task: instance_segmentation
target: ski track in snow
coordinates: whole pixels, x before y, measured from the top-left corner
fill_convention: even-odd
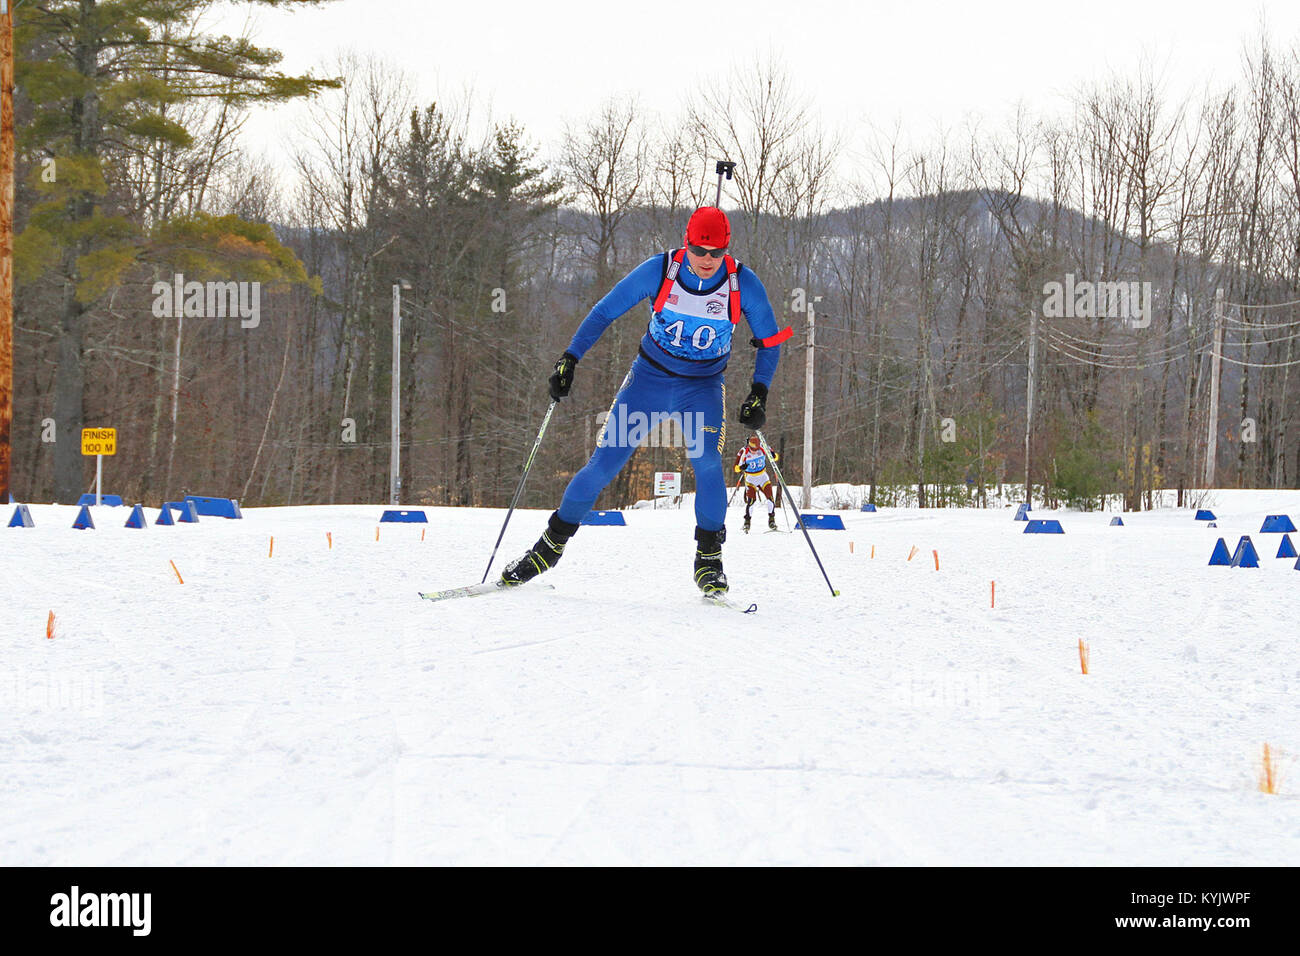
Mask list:
[[[430,604],[415,592],[478,582],[503,511],[429,508],[430,525],[376,525],[381,506],[248,509],[243,520],[124,530],[127,509],[94,508],[98,531],[72,531],[73,507],[32,506],[37,528],[0,530],[5,599],[0,608],[0,861],[7,865],[523,864],[1290,865],[1300,854],[1297,790],[1300,570],[1274,556],[1280,536],[1257,533],[1265,513],[1300,515],[1300,492],[1219,492],[1213,498],[1220,528],[1207,530],[1185,510],[1125,515],[1126,528],[1108,528],[1109,514],[1059,513],[1067,534],[1025,536],[1009,511],[843,512],[848,531],[811,533],[840,598],[832,598],[801,535],[741,534],[738,504],[723,556],[736,601],[760,605],[752,616],[705,606],[691,584],[692,511],[632,509],[626,527],[583,527],[547,581],[556,587]],[[1262,556],[1259,571],[1206,567],[1216,537],[1233,546],[1248,533]],[[536,540],[546,513],[515,513],[492,572]],[[1281,794],[1261,795],[1254,787],[1263,742],[1283,753]],[[1078,639],[1089,642],[1091,674],[1079,673]],[[48,611],[56,612],[56,638],[44,637]]]

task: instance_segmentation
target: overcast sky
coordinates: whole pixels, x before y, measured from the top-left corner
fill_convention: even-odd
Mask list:
[[[375,53],[410,76],[421,102],[447,99],[470,87],[495,120],[514,119],[549,154],[567,120],[580,120],[612,94],[636,93],[646,108],[675,117],[686,89],[715,90],[735,68],[777,54],[827,126],[851,129],[864,121],[891,128],[897,120],[915,139],[924,139],[940,126],[959,127],[974,117],[985,123],[1001,124],[1020,101],[1038,113],[1059,110],[1069,92],[1114,70],[1131,75],[1143,60],[1152,65],[1172,100],[1196,94],[1207,85],[1224,86],[1241,77],[1242,48],[1264,21],[1276,43],[1288,46],[1300,38],[1300,3],[1290,0],[1256,0],[1240,4],[1206,0],[1092,0],[1080,4],[1038,0],[899,0],[889,3],[834,0],[750,0],[737,4],[531,2],[445,3],[434,0],[337,0],[324,6],[279,14],[234,3],[214,20],[222,32],[236,33],[250,21],[255,42],[283,51],[285,71],[323,73],[336,52]],[[250,147],[281,165],[288,154],[296,106],[258,112],[247,133]]]

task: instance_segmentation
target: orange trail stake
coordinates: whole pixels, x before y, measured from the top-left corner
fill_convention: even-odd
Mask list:
[[[421,533],[421,541],[423,542],[425,539],[425,535],[426,529],[422,528]]]
[[[330,550],[332,550],[332,533],[327,531],[327,543]]]
[[[48,617],[47,624],[47,631],[46,635],[47,639],[53,639],[55,626],[55,616],[53,611],[51,610]],[[1267,753],[1267,745],[1265,745],[1266,749],[1266,755]]]
[[[937,550],[933,550],[935,566],[936,571],[940,570],[939,564],[939,560]]]
[[[875,549],[874,545],[875,544],[871,545],[871,553],[870,557],[874,560]]]
[[[375,538],[376,542],[379,541],[380,533],[380,529],[377,525],[376,529],[376,533]]]
[[[1276,766],[1272,758],[1270,747],[1268,743],[1264,743],[1263,747],[1261,773],[1259,779],[1259,791],[1273,795],[1278,792],[1278,779],[1276,771]]]
[[[183,579],[173,560],[169,560],[170,565],[171,563],[172,568],[176,575],[179,583],[184,584]]]
[[[991,581],[991,600],[990,607],[995,609],[995,581]]]
[[[1089,648],[1082,638],[1078,638],[1078,647],[1082,674],[1087,675],[1089,672]]]
[[[270,538],[270,544],[268,554],[269,558],[273,556],[273,551],[274,539],[272,535]]]
[[[916,546],[912,546],[909,554],[907,560],[910,562],[919,550]]]

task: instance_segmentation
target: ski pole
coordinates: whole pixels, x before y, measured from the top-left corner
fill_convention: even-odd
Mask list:
[[[784,519],[789,523],[789,519],[786,515],[787,505],[787,496],[781,492],[784,487],[784,483],[780,482],[775,490],[773,502],[774,508],[780,510]],[[793,509],[793,506],[789,506],[793,512],[795,524],[799,524],[799,516],[797,510]],[[775,465],[775,459],[773,456],[772,460],[774,473],[777,475],[779,482],[781,477]],[[770,449],[766,449],[765,439],[762,439],[765,449],[765,454],[770,455]]]
[[[784,484],[781,482],[776,489],[774,505],[781,510],[783,516],[789,524],[789,519],[786,513],[788,508],[793,513],[794,521],[796,525],[800,524],[798,512],[787,500],[788,496],[783,493]],[[775,464],[774,467],[774,472],[776,472]]]
[[[781,512],[783,519],[789,524],[790,520],[786,512],[785,498],[778,485],[774,493],[775,503]],[[797,523],[798,516],[796,511],[795,518]],[[791,528],[788,533],[793,533]]]
[[[511,500],[507,514],[500,533],[491,554],[481,583],[485,583],[500,544],[504,536],[506,528],[524,488],[529,473],[554,410],[557,404],[557,400],[552,400],[549,406],[527,459],[518,485]]]
[[[781,471],[777,465],[765,436],[761,430],[757,429],[755,431],[776,477],[781,487],[784,499],[790,499],[789,491],[785,484]],[[805,524],[795,510],[797,526],[801,529],[813,555],[833,596],[839,596],[840,592],[833,587],[809,535]]]

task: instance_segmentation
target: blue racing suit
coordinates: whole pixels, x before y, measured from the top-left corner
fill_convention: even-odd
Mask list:
[[[614,401],[592,457],[567,486],[558,513],[563,520],[577,525],[652,428],[669,418],[682,434],[696,479],[696,515],[698,528],[715,532],[724,526],[727,489],[721,458],[725,442],[725,371],[730,355],[734,330],[725,306],[728,284],[725,267],[707,281],[695,275],[685,257],[663,310],[652,314],[638,353]],[[574,335],[567,351],[580,360],[614,320],[647,298],[653,301],[663,283],[670,253],[653,256],[631,272],[594,306]],[[777,323],[764,286],[752,269],[737,265],[741,310],[755,339],[766,339],[778,333]],[[780,345],[759,348],[753,380],[769,387],[779,360]]]

